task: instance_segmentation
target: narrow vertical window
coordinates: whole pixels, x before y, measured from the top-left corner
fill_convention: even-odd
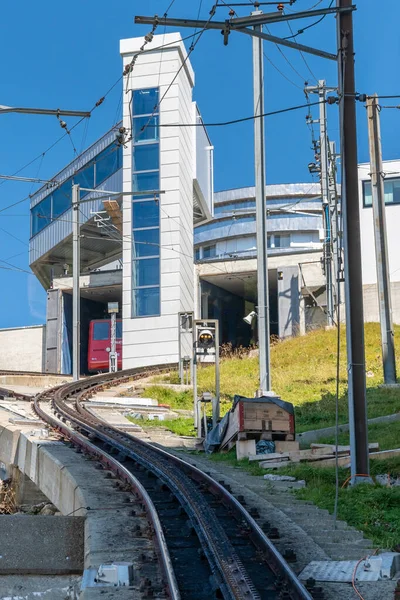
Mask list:
[[[133,90],[132,103],[132,191],[138,193],[132,197],[132,317],[159,316],[161,311],[160,302],[160,214],[159,197],[155,193],[160,189],[159,111],[158,107],[159,93],[158,89]]]

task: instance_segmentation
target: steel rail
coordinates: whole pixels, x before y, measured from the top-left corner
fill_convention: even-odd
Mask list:
[[[104,424],[99,429],[99,421],[91,415],[84,417],[66,405],[63,396],[68,395],[67,388],[72,386],[66,386],[56,392],[54,402],[54,409],[66,417],[78,427],[87,430],[92,435],[117,448],[122,453],[131,457],[148,469],[152,469],[174,492],[190,517],[200,539],[223,596],[227,600],[241,600],[245,598],[251,600],[259,600],[259,595],[225,532],[214,513],[203,499],[201,494],[191,480],[183,475],[181,470],[176,468],[168,459],[170,455],[166,453],[161,461],[159,454],[148,443],[138,444],[140,448],[127,447],[136,441],[128,440],[117,430]],[[78,397],[89,393],[84,390],[79,393]],[[125,380],[120,378],[116,381]]]
[[[284,580],[293,600],[313,600],[311,596],[255,521],[244,508],[225,488],[202,471],[165,451],[151,446],[145,442],[122,432],[110,426],[105,422],[96,418],[81,405],[81,401],[96,391],[129,379],[137,379],[149,374],[170,370],[174,365],[159,365],[154,367],[150,367],[91,377],[87,379],[57,387],[52,400],[53,408],[63,419],[67,419],[79,429],[104,441],[126,455],[133,455],[136,461],[150,465],[165,481],[165,465],[164,471],[154,464],[161,460],[174,466],[195,481],[206,485],[212,493],[221,497],[225,505],[232,509],[235,514],[246,523],[253,543],[262,551],[272,572]],[[65,403],[71,396],[75,396],[76,412]],[[229,574],[224,577],[230,581],[230,572],[229,565],[222,565],[222,571],[227,570]],[[249,587],[247,591],[246,598],[254,597],[254,590]],[[49,416],[43,412],[43,420],[49,420]],[[146,458],[143,456],[143,452],[151,455]],[[239,598],[244,596],[230,595]],[[132,445],[137,447],[132,451]]]
[[[100,449],[95,445],[89,441],[82,435],[74,431],[41,409],[40,402],[50,392],[47,391],[37,395],[34,399],[33,403],[35,411],[41,419],[47,422],[55,429],[71,440],[75,444],[102,463],[106,469],[110,470],[115,474],[117,478],[124,480],[129,486],[134,494],[136,494],[141,500],[152,528],[153,533],[156,539],[156,552],[161,563],[161,567],[165,580],[167,588],[167,592],[171,600],[181,600],[181,596],[177,582],[168,547],[165,538],[161,523],[156,509],[149,495],[144,487],[135,476],[128,471],[125,467],[105,451]]]

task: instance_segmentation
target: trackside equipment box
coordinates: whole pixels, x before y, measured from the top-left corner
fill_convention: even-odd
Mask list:
[[[240,396],[235,396],[232,408],[229,414],[229,420],[221,447],[231,446],[238,440],[252,439],[259,440],[282,440],[291,441],[295,439],[295,428],[294,409],[292,404],[284,401],[277,396],[265,396],[257,398],[247,398]]]

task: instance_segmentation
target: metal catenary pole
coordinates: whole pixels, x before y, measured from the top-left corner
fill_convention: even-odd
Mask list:
[[[73,370],[73,381],[79,380],[80,372],[80,213],[80,187],[77,183],[72,186],[72,207],[73,229],[73,354],[72,358]]]
[[[330,204],[329,181],[329,143],[327,129],[326,98],[326,83],[323,79],[318,82],[318,88],[319,98],[321,102],[319,107],[320,113],[319,122],[320,120],[320,146],[321,168],[321,178],[322,196],[325,237],[324,250],[325,257],[327,308],[327,326],[334,326],[334,303],[333,284],[332,261],[332,230],[331,223],[332,217]]]
[[[260,392],[271,390],[270,361],[270,334],[269,311],[268,270],[267,241],[266,189],[265,164],[265,141],[264,118],[260,117],[264,112],[264,80],[263,57],[263,40],[257,37],[253,37],[253,70],[254,110],[254,140],[255,174],[256,220],[257,266],[257,300],[258,304],[257,317],[259,348],[259,368]],[[262,31],[262,25],[256,25],[253,30]],[[252,16],[262,14],[260,10],[252,13]]]
[[[351,457],[351,483],[355,484],[366,480],[365,475],[369,475],[368,433],[366,389],[363,301],[359,201],[355,95],[353,19],[351,10],[338,13],[337,22],[339,87],[341,131],[341,147],[343,171],[342,188],[342,202],[344,233],[345,263],[346,325],[348,374],[348,393]],[[337,8],[350,9],[352,0],[337,0]]]
[[[378,299],[380,319],[384,380],[385,384],[396,384],[396,367],[395,358],[394,335],[392,320],[389,260],[387,244],[386,219],[385,213],[384,184],[380,127],[379,98],[375,95],[367,99],[367,110],[369,141],[373,221],[374,228]]]
[[[303,18],[312,18],[318,15],[349,13],[356,8],[349,3],[342,7],[311,10],[304,12],[285,14],[281,11],[267,14],[257,10],[247,17],[233,18],[217,22],[210,19],[206,21],[185,19],[177,19],[142,16],[135,16],[135,24],[147,24],[164,26],[220,30],[223,34],[224,44],[227,46],[231,30],[253,37],[254,89],[255,116],[262,114],[264,102],[263,93],[263,61],[262,40],[266,40],[277,44],[286,46],[335,61],[338,55],[300,44],[296,42],[264,33],[262,29],[263,24]],[[255,118],[256,198],[257,240],[258,270],[258,327],[260,334],[260,390],[270,390],[269,329],[268,290],[266,222],[265,187],[265,161],[264,138],[264,124],[262,118]]]

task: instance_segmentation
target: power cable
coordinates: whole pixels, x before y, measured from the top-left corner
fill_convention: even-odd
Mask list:
[[[326,18],[327,14],[324,14],[323,16],[314,22],[298,30],[297,33],[282,39],[286,40],[294,38],[299,35],[303,33],[307,30],[315,26],[321,22]],[[331,0],[330,5],[329,3],[328,8],[331,8],[335,0]]]
[[[189,58],[194,51],[201,38],[206,30],[208,25],[214,16],[217,8],[217,2],[211,9],[209,14],[209,18],[202,29],[198,34],[196,32],[197,38],[194,43],[192,43],[186,56],[178,70],[163,95],[154,108],[152,113],[149,118],[146,124],[140,130],[142,134],[146,130],[155,114],[158,112],[160,106],[163,101],[178,77],[180,73],[185,66]],[[131,137],[132,140],[132,134]]]
[[[305,65],[315,82],[319,82],[318,81],[315,75],[311,69],[308,62],[305,57],[303,52],[299,49],[298,50],[303,61]],[[293,32],[292,28],[289,21],[286,21],[288,27],[295,41],[297,42],[296,36]]]
[[[253,121],[258,118],[263,118],[273,116],[290,112],[297,110],[306,108],[310,106],[316,106],[326,102],[329,104],[329,102],[324,100],[311,103],[303,104],[264,113],[260,115],[254,115],[246,117],[239,118],[228,121],[223,122],[205,123],[183,123],[159,124],[159,127],[206,127],[216,127],[227,126],[236,124],[248,121]]]

